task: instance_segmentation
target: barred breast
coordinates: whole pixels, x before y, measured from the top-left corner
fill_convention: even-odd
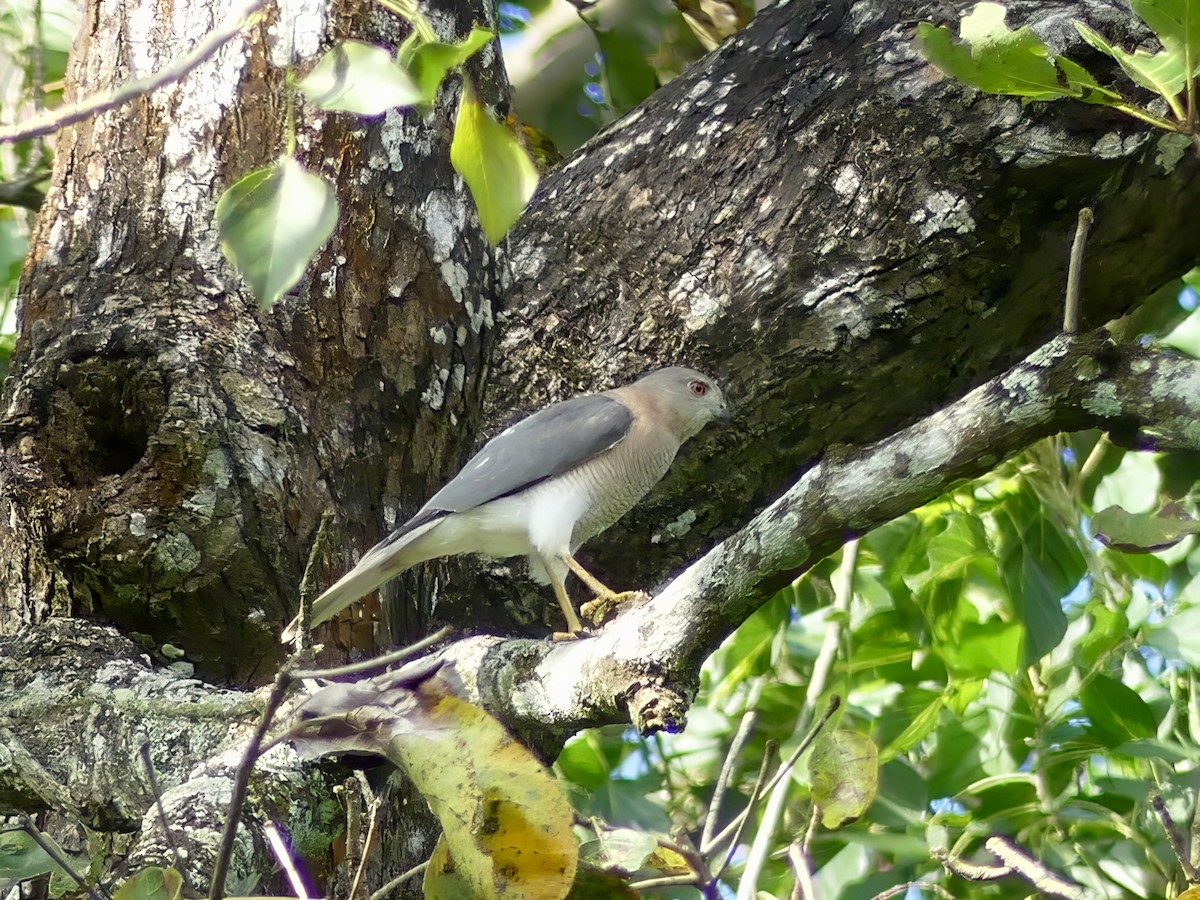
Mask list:
[[[574,549],[612,525],[626,513],[659,482],[669,469],[677,452],[678,444],[674,441],[625,441],[580,467],[574,474],[580,486],[588,491],[591,501],[572,533],[571,545]]]

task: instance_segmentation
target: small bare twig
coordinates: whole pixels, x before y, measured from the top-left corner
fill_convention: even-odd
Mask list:
[[[1002,836],[994,836],[985,841],[985,848],[994,854],[1015,873],[1029,881],[1043,896],[1058,897],[1068,900],[1084,900],[1086,893],[1081,886],[1057,874],[1035,857],[1008,837]]]
[[[359,862],[355,874],[348,896],[349,900],[356,900],[359,896],[359,889],[371,849],[375,839],[381,812],[381,802],[376,798],[364,798],[368,800],[369,820],[367,834],[361,850]]]
[[[265,6],[266,0],[249,0],[223,23],[200,40],[190,53],[170,63],[150,76],[125,83],[108,92],[92,96],[78,103],[56,109],[49,113],[37,114],[13,126],[0,129],[0,143],[18,142],[50,134],[64,127],[116,108],[126,103],[179,80],[213,55],[244,28],[253,15]]]
[[[836,695],[831,698],[828,706],[820,719],[812,728],[789,758],[778,770],[765,788],[764,793],[771,791],[787,775],[803,753],[807,750],[836,710],[840,707],[841,699]],[[713,838],[709,846],[700,848],[701,852],[707,855],[736,832],[749,813],[744,809],[729,825]]]
[[[768,740],[766,744],[758,775],[746,808],[736,821],[737,825],[734,831],[728,848],[720,864],[712,873],[709,889],[715,892],[715,887],[717,880],[730,863],[735,852],[743,830],[758,802],[765,792],[764,787],[767,777],[767,772],[774,761],[778,746],[774,740]]]
[[[385,900],[386,897],[414,877],[423,873],[429,866],[428,860],[415,866],[388,882],[376,891],[370,895],[369,900]]]
[[[1088,232],[1094,220],[1093,210],[1088,206],[1079,211],[1076,232],[1071,252],[1066,289],[1066,295],[1063,324],[1064,333],[1076,335],[1079,331],[1080,323],[1082,266],[1086,247]]]
[[[789,844],[787,852],[787,857],[795,875],[795,882],[791,896],[792,900],[817,900],[817,895],[812,880],[807,852],[801,845],[801,841],[794,841]]]
[[[164,837],[176,863],[176,867],[180,874],[189,894],[198,895],[188,876],[186,863],[175,842],[173,833],[167,818],[162,801],[162,793],[158,784],[156,774],[150,754],[150,746],[148,741],[141,744],[140,754],[154,798],[157,813]]]
[[[292,682],[292,678],[285,666],[277,675],[261,719],[247,746],[235,775],[231,800],[220,847],[213,869],[209,896],[210,900],[219,900],[223,895],[225,879],[227,875],[238,825],[251,773],[258,758],[261,746],[275,714]]]
[[[947,900],[954,900],[954,896],[945,888],[935,883],[920,881],[912,881],[888,889],[874,896],[871,900],[884,900],[904,894],[914,888],[923,891],[930,891]]]
[[[1161,794],[1156,792],[1151,796],[1151,804],[1153,809],[1158,816],[1173,850],[1178,859],[1184,874],[1188,881],[1194,884],[1200,882],[1200,873],[1193,861],[1182,834],[1166,806],[1165,801]]]
[[[421,653],[448,638],[452,634],[452,630],[448,625],[419,641],[385,655],[361,662],[338,667],[322,669],[292,671],[288,677],[293,681],[299,681],[311,679],[330,679],[373,672],[404,661]]]
[[[323,513],[315,536],[312,543],[299,589],[298,628],[294,644],[298,653],[308,649],[311,638],[311,604],[317,593],[316,575],[319,561],[328,542],[328,528],[333,519],[333,511],[327,508]]]
[[[309,900],[309,893],[304,879],[301,875],[292,857],[291,852],[274,822],[268,822],[264,827],[264,832],[268,843],[276,859],[285,873],[289,883],[298,900]]]
[[[992,836],[985,841],[984,847],[1000,860],[1001,865],[991,865],[972,863],[954,857],[944,848],[935,848],[931,853],[947,870],[963,878],[974,881],[994,881],[1014,875],[1024,878],[1039,891],[1039,895],[1067,900],[1084,900],[1086,893],[1081,886],[1058,875],[1009,838],[1002,836]]]
[[[33,19],[34,37],[33,46],[27,49],[30,56],[30,75],[32,100],[35,112],[40,114],[44,110],[45,98],[45,46],[43,34],[43,0],[35,0],[33,11]]]
[[[19,817],[17,827],[24,831],[53,861],[87,893],[92,900],[102,900],[102,897],[111,900],[111,894],[101,886],[97,889],[87,884],[81,875],[77,872],[55,844],[47,840],[27,816],[23,814]]]
[[[694,873],[655,877],[630,883],[629,887],[636,892],[655,888],[675,886],[696,886],[698,879]]]
[[[737,761],[757,722],[758,714],[754,707],[756,701],[752,699],[747,710],[743,715],[726,756],[711,799],[700,841],[701,848],[710,844],[715,831],[719,813]]]

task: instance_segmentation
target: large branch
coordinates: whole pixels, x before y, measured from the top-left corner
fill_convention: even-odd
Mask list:
[[[466,690],[501,719],[554,755],[561,740],[583,727],[631,720],[641,733],[682,729],[704,658],[765,600],[851,537],[862,534],[932,499],[957,480],[979,475],[1038,439],[1061,431],[1093,427],[1109,429],[1145,447],[1200,449],[1200,361],[1132,344],[1116,346],[1103,331],[1080,337],[1060,336],[996,379],[991,380],[944,409],[884,440],[822,459],[747,526],[700,558],[643,607],[627,612],[593,638],[563,645],[482,637],[455,643],[442,654],[454,662]]]
[[[1022,359],[1056,333],[1076,212],[1092,204],[1097,216],[1084,271],[1086,328],[1101,326],[1197,262],[1193,213],[1200,201],[1197,157],[1185,136],[1160,133],[1109,110],[1072,101],[1027,104],[967,88],[925,63],[912,40],[919,20],[956,26],[961,5],[929,2],[854,3],[797,0],[765,9],[754,23],[592,142],[543,184],[509,244],[514,283],[506,301],[492,402],[497,409],[528,408],[579,389],[611,385],[649,367],[684,360],[727,380],[737,428],[703,435],[648,503],[586,548],[611,581],[650,584],[746,522],[828,448],[875,441],[921,418]],[[1009,26],[1029,23],[1055,49],[1087,63],[1101,80],[1122,81],[1078,38],[1076,18],[1131,46],[1143,39],[1125,2],[1025,2],[1007,2]]]
[[[631,720],[642,731],[682,728],[704,657],[765,599],[854,534],[860,534],[934,497],[958,479],[980,474],[1031,442],[1064,429],[1100,426],[1145,446],[1200,448],[1200,362],[1133,344],[1116,346],[1101,332],[1078,337],[1059,337],[998,378],[937,413],[885,440],[819,461],[754,521],[689,567],[646,605],[626,612],[593,638],[564,643],[479,636],[456,641],[440,653],[467,696],[480,702],[509,727],[552,757],[566,737],[583,727]],[[90,823],[137,824],[151,796],[131,748],[144,733],[152,743],[161,780],[179,805],[219,821],[231,756],[258,710],[247,695],[217,689],[155,669],[116,633],[80,622],[52,622],[0,640],[0,733],[19,736],[0,757],[0,800],[21,809],[61,808]],[[260,773],[267,796],[273,784],[294,792],[298,770],[285,761]],[[33,691],[28,680],[32,659],[56,660]]]

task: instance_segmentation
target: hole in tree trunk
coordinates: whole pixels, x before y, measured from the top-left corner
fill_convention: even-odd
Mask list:
[[[164,410],[166,393],[161,373],[152,368],[150,360],[133,356],[113,357],[92,356],[62,364],[48,406],[47,426],[45,432],[48,468],[58,474],[67,487],[84,487],[101,477],[122,475],[134,468],[146,454],[151,434],[157,427]]]

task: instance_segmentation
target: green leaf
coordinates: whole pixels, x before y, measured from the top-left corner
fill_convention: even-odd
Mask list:
[[[656,73],[648,61],[642,47],[636,39],[626,32],[612,29],[593,28],[593,32],[604,58],[604,69],[610,101],[614,108],[624,111],[644,101],[658,86]]]
[[[1114,504],[1094,514],[1091,524],[1095,537],[1107,546],[1124,552],[1135,553],[1153,552],[1171,547],[1191,535],[1200,533],[1200,522],[1193,519],[1182,519],[1143,513],[1131,513]]]
[[[998,3],[981,1],[960,23],[961,42],[954,42],[948,28],[919,23],[917,33],[918,42],[927,59],[945,73],[981,90],[998,94],[1006,94],[1044,100],[1065,97],[1083,98],[1087,92],[1098,89],[1099,85],[1088,72],[1076,64],[1054,58],[1040,38],[1027,25],[1012,31],[1004,25],[1005,7]]]
[[[1177,54],[1183,59],[1186,73],[1193,77],[1200,74],[1200,5],[1194,0],[1130,0],[1130,5],[1136,14],[1156,33],[1166,50]]]
[[[537,185],[538,175],[532,162],[511,131],[493,119],[485,107],[479,102],[469,81],[465,80],[451,150],[451,163],[463,177],[472,193],[485,234],[493,244],[498,243],[520,215]]]
[[[113,896],[113,900],[180,900],[183,883],[180,873],[173,868],[147,867],[125,881]]]
[[[347,40],[329,50],[307,76],[299,82],[299,87],[322,109],[357,113],[370,116],[379,115],[394,107],[412,105],[423,101],[422,91],[409,73],[399,66],[385,49],[358,41]]]
[[[991,620],[983,623],[966,623],[962,626],[957,644],[954,648],[943,648],[941,652],[957,675],[985,675],[995,672],[1014,674],[1022,665],[1022,648],[1025,629],[1018,623]]]
[[[333,232],[338,218],[338,204],[333,188],[322,178],[309,172],[293,158],[284,155],[275,165],[246,174],[227,190],[217,204],[216,215],[224,252],[246,281],[263,308],[268,308],[301,279],[310,260]]]
[[[822,731],[814,744],[808,763],[808,769],[813,801],[820,808],[823,826],[828,829],[836,829],[852,823],[862,816],[874,801],[879,785],[879,755],[875,744],[868,736],[851,730],[838,729]]]
[[[417,44],[403,56],[417,86],[422,102],[431,103],[435,100],[438,88],[448,71],[459,66],[495,37],[492,30],[475,26],[464,40],[456,43],[429,42]]]
[[[1030,663],[1039,659],[1059,645],[1068,624],[1060,602],[1079,582],[1087,570],[1087,564],[1073,536],[1064,532],[1031,488],[1023,488],[1020,492],[1011,495],[995,517],[997,528],[996,548],[1003,578],[1008,588],[1014,613],[1025,628],[1025,662]]]
[[[1185,60],[1181,54],[1171,51],[1163,51],[1155,54],[1139,49],[1132,54],[1110,44],[1100,35],[1084,23],[1075,21],[1076,28],[1087,43],[1116,60],[1129,77],[1138,84],[1150,89],[1171,101],[1181,92],[1184,86]]]
[[[58,870],[58,865],[27,832],[11,831],[0,832],[0,886],[6,886]],[[48,836],[43,835],[44,839],[49,840]]]
[[[1181,661],[1194,668],[1200,668],[1200,607],[1191,607],[1172,614],[1145,628],[1145,639],[1147,644],[1160,652],[1165,658],[1175,661]]]
[[[556,765],[566,779],[590,790],[595,790],[601,787],[608,781],[610,770],[601,750],[597,745],[597,739],[593,732],[585,731],[569,740],[557,758]]]
[[[603,868],[617,867],[627,872],[635,872],[640,870],[657,848],[658,842],[653,834],[635,829],[621,828],[612,829],[597,828],[597,840],[583,843],[580,848],[581,859],[589,863]]]
[[[1109,609],[1102,600],[1095,600],[1088,604],[1087,612],[1091,620],[1090,626],[1075,646],[1078,664],[1085,670],[1090,670],[1102,657],[1111,652],[1121,643],[1129,639],[1129,623],[1123,609]]]
[[[940,715],[947,702],[948,698],[945,693],[937,697],[918,713],[900,735],[896,737],[880,755],[882,761],[889,760],[898,754],[910,750],[931,733],[937,726]]]
[[[1127,741],[1155,737],[1158,723],[1155,714],[1137,693],[1116,679],[1100,674],[1092,678],[1080,693],[1080,703],[1091,724],[1092,730],[1106,746],[1115,747]]]

